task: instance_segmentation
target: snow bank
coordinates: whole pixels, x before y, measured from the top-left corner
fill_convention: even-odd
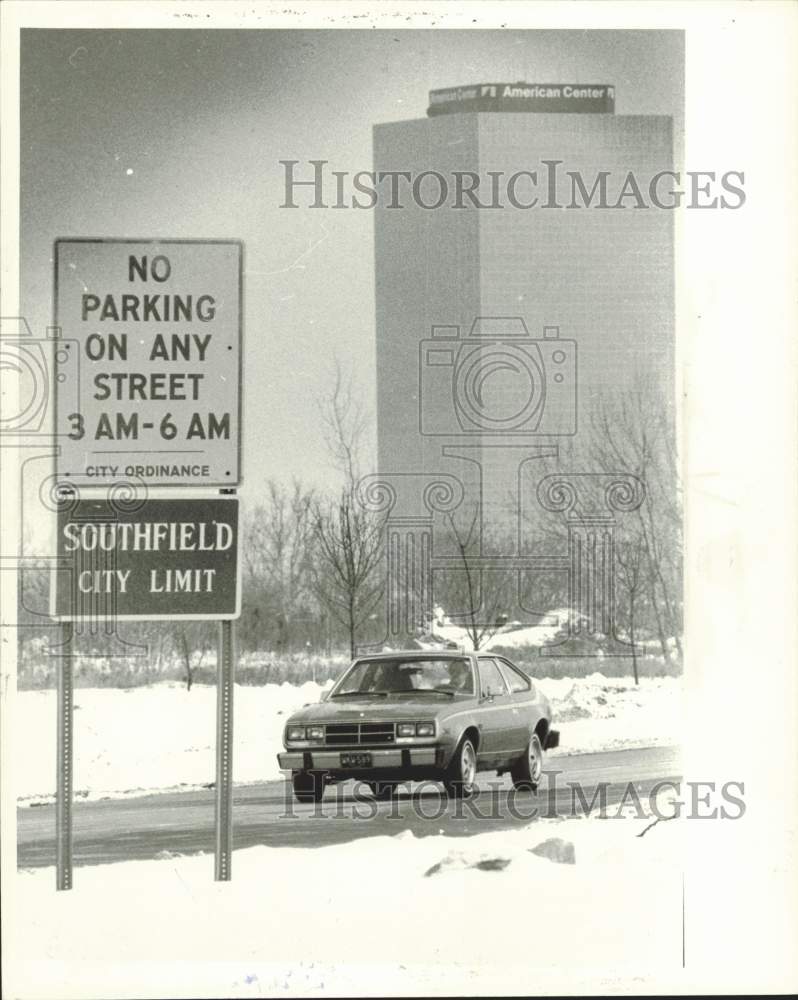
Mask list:
[[[569,615],[568,609],[556,609],[546,614],[542,624],[531,626],[523,626],[516,623],[510,623],[498,632],[484,644],[481,651],[486,651],[495,646],[518,648],[527,646],[536,647],[544,645],[554,640],[560,632]],[[435,636],[457,644],[467,650],[473,647],[467,628],[454,624],[438,609],[439,617],[435,624],[434,632]]]
[[[182,787],[199,787],[215,781],[216,687],[196,685],[190,691],[175,681],[144,687],[121,689],[77,689],[74,694],[75,748],[74,785],[77,797],[90,797]],[[236,781],[251,782],[280,777],[275,756],[282,748],[283,723],[290,714],[307,703],[318,701],[324,687],[310,681],[301,685],[236,686],[234,709],[234,764]],[[20,691],[16,698],[17,751],[16,788],[18,799],[37,800],[54,796],[56,708],[55,691]]]
[[[76,869],[73,891],[55,894],[53,868],[17,874],[13,949],[25,989],[15,986],[15,997],[164,996],[247,996],[534,993],[556,966],[606,972],[663,970],[681,965],[681,822],[658,823],[639,838],[648,821],[585,818],[538,822],[519,829],[478,835],[464,840],[433,836],[417,839],[410,832],[315,849],[256,847],[234,853],[232,883],[214,883],[211,855]],[[555,837],[572,846],[573,863],[557,863],[535,850]]]
[[[682,740],[682,689],[680,678],[641,678],[638,686],[629,678],[607,678],[598,672],[585,678],[543,679],[535,682],[550,700],[554,719],[561,732],[561,754],[657,745],[679,745]]]
[[[75,693],[75,762],[74,785],[77,797],[100,797],[182,787],[199,787],[213,782],[215,770],[215,687],[195,685],[190,692],[176,682],[127,689],[78,689]],[[680,688],[678,678],[642,679],[638,688],[628,679],[608,679],[597,673],[585,679],[543,680],[536,682],[551,700],[557,726],[561,731],[561,753],[679,742]],[[237,686],[235,695],[234,750],[234,775],[237,782],[254,782],[281,778],[276,759],[286,718],[296,709],[319,698],[322,687],[310,681],[302,685]],[[56,706],[55,691],[20,691],[16,697],[17,752],[16,795],[24,802],[51,800],[54,791]]]

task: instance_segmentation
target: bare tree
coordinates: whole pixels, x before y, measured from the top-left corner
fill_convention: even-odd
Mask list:
[[[327,446],[334,465],[341,477],[342,484],[336,496],[329,499],[315,499],[312,505],[312,524],[316,547],[313,574],[316,595],[331,617],[346,630],[352,657],[356,654],[358,638],[384,592],[384,576],[380,571],[383,553],[384,517],[362,507],[357,492],[362,464],[368,420],[361,396],[352,376],[343,372],[340,364],[336,359],[330,393],[321,405]]]
[[[642,382],[632,390],[601,399],[593,414],[591,423],[590,458],[593,465],[605,471],[626,471],[636,476],[645,484],[646,492],[644,502],[633,515],[644,556],[639,566],[640,590],[644,590],[663,656],[669,658],[669,639],[673,640],[681,657],[681,512],[679,502],[679,481],[671,410],[659,392],[650,383]]]
[[[248,593],[258,607],[251,609],[258,620],[254,631],[262,638],[273,636],[278,648],[286,646],[291,638],[293,622],[303,615],[312,596],[312,579],[310,568],[314,538],[313,513],[314,493],[297,480],[293,481],[289,489],[271,479],[267,484],[265,501],[254,508],[248,519],[244,557]]]
[[[194,622],[183,620],[177,620],[166,627],[167,643],[182,663],[187,692],[191,690],[194,680],[195,671],[200,667],[208,652],[215,646],[216,636],[215,626],[207,622]]]
[[[333,464],[347,487],[353,490],[360,478],[369,425],[368,413],[363,403],[362,396],[351,371],[345,372],[337,356],[333,364],[332,387],[320,406],[325,442]]]
[[[315,533],[318,544],[318,555],[314,576],[317,595],[334,620],[344,627],[348,636],[351,656],[355,657],[358,636],[371,615],[384,591],[384,576],[377,571],[382,561],[383,521],[373,513],[363,509],[353,491],[343,488],[335,500],[315,502],[313,516]]]
[[[459,524],[452,513],[447,513],[446,518],[455,557],[449,571],[444,571],[436,582],[436,601],[445,607],[449,619],[463,626],[475,651],[479,650],[502,629],[507,622],[506,609],[511,606],[514,595],[512,591],[515,581],[505,570],[494,571],[484,569],[482,563],[483,538],[480,508],[476,507],[466,516],[464,524]]]
[[[633,537],[616,540],[615,553],[617,570],[616,581],[620,586],[616,588],[616,604],[621,622],[625,626],[631,646],[634,678],[635,684],[639,684],[636,638],[637,638],[638,614],[642,597],[646,551],[643,535],[638,532]]]

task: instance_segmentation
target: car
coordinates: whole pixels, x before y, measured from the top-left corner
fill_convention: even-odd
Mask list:
[[[409,652],[389,652],[356,658],[319,703],[307,705],[288,719],[284,731],[284,752],[277,755],[280,768],[290,773],[295,797],[299,802],[320,802],[327,784],[353,779],[366,782],[377,799],[391,798],[402,781],[431,780],[442,782],[449,797],[469,797],[473,792],[478,771],[509,772],[515,788],[536,790],[542,773],[544,752],[559,745],[559,732],[553,728],[550,704],[524,671],[504,657],[491,653],[425,650]]]

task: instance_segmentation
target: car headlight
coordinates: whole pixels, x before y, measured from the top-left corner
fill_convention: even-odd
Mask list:
[[[307,738],[310,740],[324,740],[324,727],[319,725],[315,726],[311,726],[307,728]]]
[[[435,722],[423,722],[421,723],[399,723],[397,726],[397,738],[424,737],[431,737],[435,735]]]
[[[302,726],[289,726],[287,729],[287,739],[290,741],[300,741],[306,739],[306,728]]]

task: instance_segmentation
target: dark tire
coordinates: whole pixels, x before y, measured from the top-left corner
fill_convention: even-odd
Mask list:
[[[448,796],[452,798],[469,798],[474,792],[476,781],[476,751],[471,738],[464,738],[458,746],[449,765],[444,781],[444,787]]]
[[[543,769],[543,748],[538,734],[534,733],[530,739],[526,752],[513,766],[510,771],[513,786],[518,790],[536,791],[539,785]]]
[[[367,784],[375,799],[382,801],[391,799],[395,796],[399,786],[399,782],[395,781],[369,781]]]
[[[324,794],[324,782],[323,777],[320,773],[302,771],[293,773],[292,782],[294,795],[299,803],[314,803],[321,802]]]

